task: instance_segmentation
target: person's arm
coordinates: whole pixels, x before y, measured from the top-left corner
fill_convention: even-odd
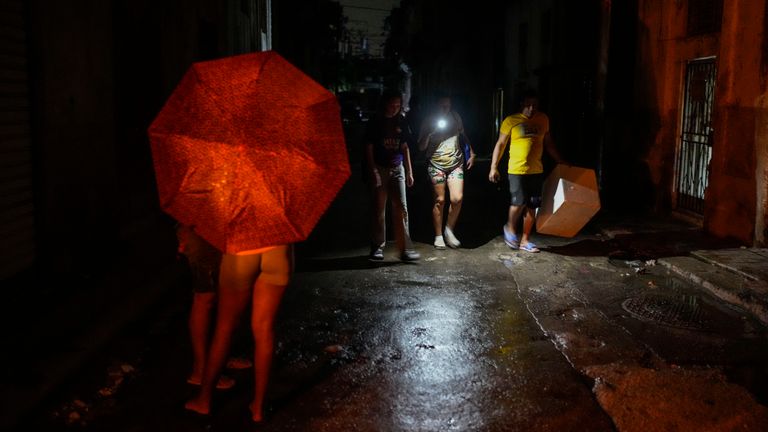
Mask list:
[[[175,226],[176,230],[177,244],[177,255],[183,255],[187,252],[188,248],[189,240],[192,231],[192,227],[183,224],[178,221]]]
[[[454,116],[456,119],[458,126],[458,130],[460,137],[460,141],[462,138],[469,148],[470,155],[466,162],[467,171],[473,167],[476,155],[469,139],[463,126],[463,121],[460,115],[454,112]]]
[[[419,129],[418,146],[419,151],[426,151],[429,144],[429,142],[435,131],[431,121],[430,122],[431,117],[429,117],[423,121]]]
[[[414,182],[414,176],[413,178],[411,159],[410,152],[408,146],[404,142],[401,146],[404,157],[404,162],[403,160],[405,170],[406,182],[407,186],[409,187],[413,186]]]
[[[463,134],[463,136],[466,141],[469,148],[470,155],[466,163],[467,170],[471,169],[474,165],[475,160],[476,158],[476,154],[466,134]]]
[[[401,124],[401,127],[403,131],[404,137],[408,145],[409,149],[412,147],[417,149],[418,145],[418,138],[415,134],[413,129],[408,121],[404,119]]]
[[[489,177],[489,181],[494,183],[498,182],[501,176],[498,170],[498,165],[500,162],[501,157],[506,147],[509,135],[500,132],[492,154],[492,159],[490,167]]]
[[[557,148],[554,143],[550,133],[548,131],[543,138],[544,146],[547,151],[557,164],[568,164],[561,156]]]
[[[380,187],[382,184],[381,178],[375,164],[373,153],[373,145],[369,140],[365,145],[365,155],[367,163],[367,167],[369,171],[366,175],[369,175],[372,181],[372,184],[376,187]]]

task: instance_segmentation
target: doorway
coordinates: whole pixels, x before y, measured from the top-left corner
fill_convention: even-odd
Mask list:
[[[715,57],[689,61],[686,66],[680,135],[675,167],[675,210],[697,217],[703,217],[705,192],[708,185],[709,163],[712,155],[713,131],[711,122],[714,99],[716,72]]]

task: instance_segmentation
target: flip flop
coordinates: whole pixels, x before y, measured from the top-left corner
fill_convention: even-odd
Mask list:
[[[226,364],[226,368],[229,369],[238,370],[247,369],[253,366],[253,363],[249,359],[242,357],[233,357],[229,358]]]
[[[183,412],[184,416],[192,420],[205,422],[209,421],[212,417],[210,413],[207,414],[201,413],[192,409],[184,407]]]
[[[532,253],[536,253],[540,252],[540,249],[533,243],[529,242],[523,245],[520,245],[519,249],[525,251]]]
[[[232,388],[236,383],[234,379],[230,377],[225,375],[221,375],[218,380],[216,385],[216,389],[221,390],[227,390]],[[201,385],[201,380],[197,379],[188,378],[187,381],[188,384],[197,386]]]
[[[520,245],[519,240],[516,235],[511,233],[507,231],[506,225],[504,225],[503,228],[503,235],[505,244],[512,249],[519,249]]]

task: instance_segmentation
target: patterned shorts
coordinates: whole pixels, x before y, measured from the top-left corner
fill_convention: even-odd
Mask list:
[[[445,183],[448,180],[455,180],[453,179],[464,180],[464,170],[462,165],[460,164],[454,168],[448,171],[446,171],[429,164],[427,167],[428,173],[431,179],[433,185]]]

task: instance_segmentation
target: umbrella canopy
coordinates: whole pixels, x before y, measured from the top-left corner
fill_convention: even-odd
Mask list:
[[[307,237],[349,176],[350,170],[338,105],[336,97],[273,51],[267,51],[196,63],[188,71],[149,128],[149,136],[162,209],[184,224],[194,226],[197,233],[221,250],[230,253],[301,241]]]

